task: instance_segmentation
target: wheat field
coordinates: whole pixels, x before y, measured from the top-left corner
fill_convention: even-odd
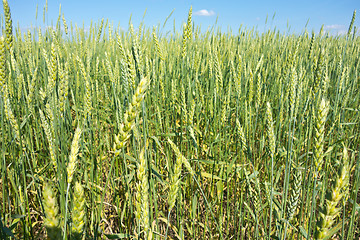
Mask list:
[[[237,32],[223,32],[215,27],[206,31],[192,23],[192,7],[182,28],[163,34],[157,26],[148,26],[143,22],[138,26],[130,25],[126,31],[104,19],[91,25],[88,30],[69,23],[61,13],[55,26],[44,29],[40,27],[24,32],[12,25],[10,5],[3,0],[4,18],[0,43],[0,172],[0,239],[283,239],[360,239],[359,209],[360,165],[360,38],[355,25],[355,11],[346,34],[334,36],[321,29],[319,33],[304,31],[300,34],[288,34],[275,30],[260,31],[241,27]]]

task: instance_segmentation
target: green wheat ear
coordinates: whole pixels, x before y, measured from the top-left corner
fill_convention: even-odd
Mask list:
[[[189,11],[187,22],[184,29],[183,33],[182,46],[181,54],[182,58],[185,58],[186,54],[187,45],[188,39],[189,41],[192,37],[192,5]]]
[[[151,231],[151,228],[149,220],[150,213],[149,208],[149,187],[148,178],[147,161],[145,155],[145,148],[143,148],[140,153],[139,158],[139,164],[137,172],[138,184],[137,182],[136,204],[136,217],[139,223],[139,225],[143,227],[144,235],[145,239],[148,238]]]
[[[80,128],[78,126],[77,128],[74,135],[73,141],[71,146],[71,150],[69,158],[69,162],[67,168],[67,182],[71,184],[76,168],[77,161],[77,157],[79,150],[79,145],[81,133],[82,132]]]
[[[74,194],[73,203],[74,203],[72,215],[72,226],[71,230],[72,234],[72,239],[78,240],[82,239],[83,234],[84,232],[86,221],[86,205],[84,189],[81,184],[82,183],[76,182],[75,185],[74,190]]]
[[[267,132],[269,144],[269,148],[271,156],[274,157],[276,153],[276,139],[274,129],[274,124],[272,114],[272,110],[271,106],[269,102],[267,102],[266,115],[266,119],[267,123],[266,128],[267,126]]]
[[[329,106],[327,101],[323,98],[322,98],[317,110],[316,120],[315,125],[315,138],[314,161],[315,168],[317,172],[320,172],[322,168],[323,152],[325,133],[325,126],[327,115],[329,110]]]
[[[138,115],[140,111],[140,105],[145,96],[146,92],[146,90],[151,82],[147,78],[143,78],[138,85],[138,86],[132,98],[132,100],[130,104],[129,105],[128,109],[125,113],[124,117],[124,121],[120,126],[118,135],[115,135],[115,141],[114,146],[115,154],[116,156],[120,154],[121,150],[125,145],[127,141],[130,137],[130,133],[133,128],[135,125],[135,119]]]
[[[5,45],[4,43],[5,41],[3,36],[1,36],[0,39],[0,91],[4,91],[2,90],[6,82],[6,77],[5,73],[6,67],[6,62],[5,49]]]
[[[11,17],[10,8],[7,0],[3,0],[3,4],[5,19],[5,26],[6,40],[7,46],[6,46],[8,50],[12,49],[13,45],[13,35],[12,30],[13,26],[12,25],[12,21]]]
[[[44,223],[47,233],[49,239],[61,239],[61,229],[59,217],[59,209],[56,198],[56,195],[52,188],[50,184],[45,182],[44,184],[43,193],[43,200],[45,215]]]
[[[184,166],[189,172],[193,177],[195,175],[195,171],[192,168],[189,161],[185,158],[176,145],[168,138],[168,141],[172,149],[175,153],[178,159],[179,158],[180,158],[182,163]]]
[[[344,147],[343,152],[343,161],[338,172],[331,188],[327,193],[325,198],[325,202],[323,206],[319,209],[319,213],[314,239],[324,239],[330,237],[330,231],[333,224],[341,209],[337,207],[338,204],[344,195],[348,184],[349,184],[349,179],[350,171],[348,157],[348,153],[346,147]]]
[[[236,118],[237,132],[240,139],[241,147],[241,151],[246,152],[248,148],[247,147],[247,142],[246,140],[244,131],[242,125],[241,125],[239,120],[237,119]]]
[[[181,153],[177,152],[176,150],[177,148],[173,142],[169,139],[168,140],[168,141],[174,150],[175,148],[176,157],[177,155],[176,162],[174,168],[173,173],[170,178],[171,179],[170,183],[168,200],[169,208],[169,212],[171,212],[171,211],[175,205],[178,191],[179,189],[180,177],[182,168],[182,164],[183,162]]]
[[[298,207],[300,199],[301,192],[302,176],[302,172],[298,169],[294,169],[295,173],[293,174],[292,189],[291,187],[290,198],[289,203],[287,209],[287,218],[290,222],[292,220]]]
[[[353,28],[354,22],[355,22],[356,14],[356,10],[354,10],[351,22],[349,26],[348,33],[347,32],[347,37],[349,37]]]

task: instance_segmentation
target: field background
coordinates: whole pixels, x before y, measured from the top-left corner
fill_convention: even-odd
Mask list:
[[[148,239],[337,239],[359,239],[360,136],[360,78],[359,74],[360,38],[354,25],[355,11],[346,35],[331,36],[322,29],[318,33],[286,34],[273,30],[260,33],[252,29],[243,28],[236,32],[222,32],[214,28],[205,32],[192,23],[192,8],[182,28],[161,36],[157,27],[148,27],[143,23],[136,27],[129,23],[129,32],[114,28],[106,19],[94,24],[88,30],[67,24],[62,14],[53,28],[39,28],[26,32],[12,26],[10,8],[5,0],[3,34],[0,40],[0,141],[1,155],[0,204],[1,214],[0,236],[4,239],[115,239],[119,238]]]

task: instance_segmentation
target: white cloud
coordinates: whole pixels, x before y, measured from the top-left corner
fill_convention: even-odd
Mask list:
[[[215,15],[215,12],[211,10],[209,11],[205,9],[204,9],[194,12],[194,15],[201,16],[211,16]]]
[[[329,30],[342,30],[346,28],[346,27],[347,26],[338,24],[334,24],[332,25],[328,25],[324,26],[324,29]]]
[[[346,34],[347,30],[347,27],[345,25],[335,24],[331,24],[333,25],[328,25],[324,26],[324,30],[341,35]]]

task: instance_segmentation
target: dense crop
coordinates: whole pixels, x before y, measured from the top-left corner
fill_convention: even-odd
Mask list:
[[[0,172],[0,234],[1,238],[40,239],[109,239],[123,238],[146,239],[324,239],[332,237],[339,239],[359,239],[360,133],[360,39],[354,26],[355,12],[347,35],[334,36],[324,32],[290,35],[271,30],[261,33],[248,29],[240,29],[237,34],[213,29],[204,32],[193,24],[190,11],[181,33],[173,31],[165,35],[157,28],[150,29],[141,24],[136,31],[131,23],[127,32],[115,28],[107,21],[92,25],[89,30],[67,25],[63,15],[54,28],[38,29],[24,33],[12,27],[11,15],[7,1],[3,0],[5,17],[3,35],[0,39]]]

